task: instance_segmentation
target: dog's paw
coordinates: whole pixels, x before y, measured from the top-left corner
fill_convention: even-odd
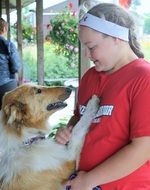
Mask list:
[[[93,95],[91,99],[89,101],[86,108],[85,114],[88,114],[89,116],[89,114],[93,116],[94,116],[94,113],[95,115],[99,107],[100,99],[97,97],[99,96]]]

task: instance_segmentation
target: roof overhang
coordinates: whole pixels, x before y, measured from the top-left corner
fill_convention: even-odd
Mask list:
[[[13,11],[16,10],[16,0],[9,0],[9,9],[11,13]],[[34,0],[21,0],[21,2],[22,8],[27,6],[32,3],[36,1]],[[1,2],[0,1],[2,9],[2,14],[5,14],[6,12],[6,2],[8,1],[4,0],[0,0]]]

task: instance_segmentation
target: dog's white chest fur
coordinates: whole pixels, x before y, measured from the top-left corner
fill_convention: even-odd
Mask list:
[[[68,146],[58,144],[52,139],[47,139],[38,141],[27,146],[23,143],[25,139],[27,134],[32,130],[38,133],[39,129],[37,128],[32,129],[32,127],[22,129],[22,136],[18,136],[13,133],[9,132],[9,127],[6,128],[3,119],[3,112],[0,113],[0,179],[3,190],[22,190],[22,186],[26,190],[50,190],[62,190],[61,184],[55,185],[56,181],[60,184],[63,176],[59,174],[59,171],[68,170],[68,175],[73,169],[71,162],[79,159],[80,152],[84,141],[84,138],[87,132],[91,122],[98,109],[99,100],[95,95],[89,102],[86,110],[84,114],[74,128],[72,134],[70,141]],[[14,121],[14,114],[12,118]]]
[[[55,170],[67,160],[72,159],[68,153],[69,153],[66,148],[65,146],[55,143],[54,140],[50,139],[42,140],[31,145],[27,146],[20,142],[20,140],[15,138],[11,136],[7,136],[6,132],[1,128],[0,129],[0,176],[5,176],[5,180],[7,181],[11,180],[11,178],[19,172],[23,170],[31,170],[37,172],[43,170],[52,169],[50,170]]]

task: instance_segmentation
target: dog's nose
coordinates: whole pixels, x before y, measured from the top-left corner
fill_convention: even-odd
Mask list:
[[[70,95],[72,91],[72,89],[69,85],[69,87],[65,87],[67,88],[65,89],[67,94],[69,94]]]

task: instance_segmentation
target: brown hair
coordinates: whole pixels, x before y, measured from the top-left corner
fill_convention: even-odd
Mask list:
[[[3,34],[4,32],[4,28],[6,28],[7,30],[8,25],[6,21],[2,18],[0,18],[0,34]]]
[[[125,10],[119,6],[115,5],[116,4],[106,3],[101,3],[95,6],[87,12],[93,15],[101,18],[106,20],[117,24],[121,26],[123,26],[129,28],[129,44],[132,50],[138,57],[143,58],[144,56],[144,55],[141,50],[140,45],[137,39],[135,24],[133,19],[131,15]]]

